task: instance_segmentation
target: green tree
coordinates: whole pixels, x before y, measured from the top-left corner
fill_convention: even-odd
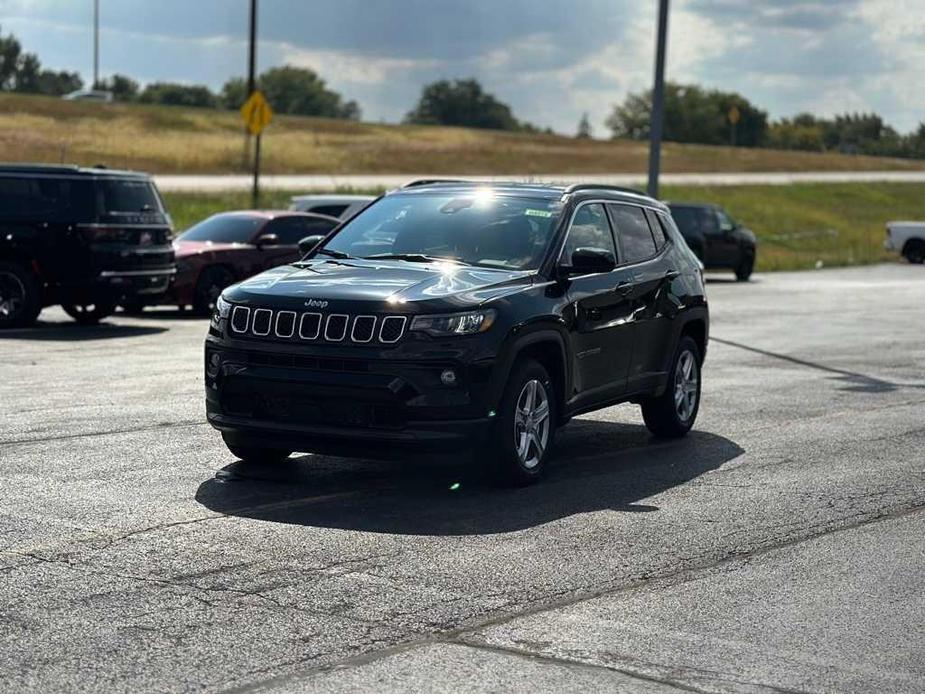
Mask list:
[[[353,101],[344,101],[341,95],[327,88],[325,82],[313,70],[286,65],[267,70],[260,75],[258,81],[259,86],[274,110],[280,113],[358,120],[360,116],[359,106]],[[238,97],[240,93],[238,84],[226,83],[222,96]]]
[[[100,81],[99,88],[113,93],[115,100],[120,101],[133,101],[139,96],[139,83],[130,77],[117,73],[108,78]]]
[[[738,93],[704,89],[697,85],[684,85],[667,82],[665,92],[663,138],[668,141],[708,144],[729,144],[733,126],[728,116],[734,105],[739,110],[739,120],[735,127],[735,141],[737,145],[749,147],[760,146],[766,139],[768,127],[767,113],[759,109]],[[606,122],[614,137],[642,140],[648,138],[651,113],[651,90],[644,93],[630,93],[622,104],[616,106]]]
[[[576,137],[580,139],[584,139],[591,138],[592,134],[592,128],[589,120],[589,116],[587,112],[585,112],[580,119],[577,132]]]
[[[247,98],[247,81],[243,78],[237,77],[229,80],[223,85],[219,98],[222,106],[227,109],[234,110],[240,109],[243,105]]]
[[[0,32],[0,90],[10,90],[14,88],[21,52],[21,45],[17,39],[11,34],[5,37]]]
[[[158,104],[213,108],[217,106],[218,99],[205,85],[187,85],[175,83],[158,82],[147,85],[138,97],[139,102]]]
[[[509,106],[501,102],[492,95],[484,91],[479,82],[474,79],[452,81],[442,80],[426,85],[415,108],[405,116],[405,122],[419,124],[437,124],[501,130],[521,130],[522,126],[513,115]]]

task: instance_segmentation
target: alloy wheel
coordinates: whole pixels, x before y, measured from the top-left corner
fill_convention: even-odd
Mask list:
[[[680,420],[685,423],[690,419],[694,412],[697,404],[699,377],[697,364],[694,356],[689,350],[684,350],[679,357],[675,372],[674,397],[676,411]]]
[[[514,429],[514,443],[520,463],[527,469],[535,468],[541,461],[549,440],[550,428],[549,416],[550,412],[548,395],[544,386],[538,380],[534,379],[524,384],[515,406]]]
[[[26,295],[26,290],[20,279],[15,274],[8,272],[2,272],[0,275],[0,318],[7,319],[12,319],[20,312],[24,303]]]

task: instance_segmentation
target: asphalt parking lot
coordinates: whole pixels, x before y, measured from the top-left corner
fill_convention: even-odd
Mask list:
[[[560,432],[558,455],[546,481],[526,490],[496,490],[477,485],[457,466],[420,460],[389,464],[300,455],[278,468],[250,469],[236,463],[204,420],[201,379],[203,321],[162,309],[134,319],[120,314],[99,328],[77,328],[57,308],[44,311],[39,327],[0,336],[0,544],[0,676],[7,691],[369,690],[582,691],[923,691],[925,682],[925,272],[921,267],[898,265],[757,276],[745,286],[719,276],[708,288],[713,319],[700,420],[689,438],[668,443],[651,440],[633,406],[614,407],[576,420]]]

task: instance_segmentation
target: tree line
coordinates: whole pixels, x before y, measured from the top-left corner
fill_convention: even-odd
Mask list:
[[[912,133],[902,135],[875,113],[848,113],[825,119],[807,113],[772,121],[766,112],[738,93],[668,82],[665,92],[663,139],[674,142],[852,153],[925,159],[925,121]],[[439,80],[424,86],[417,103],[404,117],[404,123],[459,126],[520,132],[552,132],[516,118],[510,106],[488,92],[474,79]],[[359,105],[327,87],[326,81],[311,69],[286,65],[265,70],[256,81],[277,113],[359,120],[361,113]],[[143,86],[129,76],[115,74],[92,86],[111,92],[118,101],[210,108],[239,109],[248,96],[246,80],[240,77],[229,79],[217,93],[206,86],[157,81]],[[84,87],[78,72],[45,70],[35,54],[24,52],[16,37],[0,35],[0,90],[61,95]],[[652,90],[629,94],[621,104],[616,105],[605,122],[613,138],[649,139]],[[590,138],[593,132],[587,114],[582,115],[575,137]]]
[[[807,113],[772,121],[766,112],[738,93],[704,88],[700,86],[668,83],[665,90],[663,140],[675,142],[814,151],[835,151],[844,153],[913,158],[925,158],[925,121],[913,133],[901,134],[875,113],[847,113],[824,119]],[[629,94],[622,104],[616,106],[606,122],[614,138],[648,139],[653,92],[649,91]]]

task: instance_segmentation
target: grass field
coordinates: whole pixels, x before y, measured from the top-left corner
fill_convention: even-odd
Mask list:
[[[449,127],[384,125],[325,119],[278,116],[263,136],[263,170],[267,173],[375,174],[379,173],[499,175],[510,174],[639,173],[647,169],[647,144],[633,141],[581,140],[561,136],[520,134]],[[243,126],[236,112],[161,106],[67,102],[56,98],[0,93],[0,161],[71,163],[138,169],[156,173],[232,173],[243,169]],[[675,173],[700,172],[891,170],[925,169],[925,161],[815,153],[666,143],[663,148],[663,171]]]
[[[804,269],[822,266],[839,266],[871,263],[895,257],[883,250],[884,223],[892,219],[925,219],[925,186],[917,184],[882,183],[878,184],[813,184],[782,186],[701,187],[665,187],[663,197],[669,200],[706,201],[723,205],[735,218],[756,232],[759,238],[758,271]],[[249,207],[249,193],[204,194],[170,193],[164,196],[179,231],[200,219],[217,211]],[[263,194],[262,207],[286,207],[293,192],[269,191]]]

